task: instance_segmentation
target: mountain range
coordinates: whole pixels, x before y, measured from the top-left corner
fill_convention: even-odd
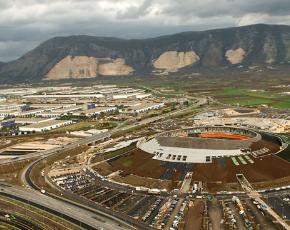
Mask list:
[[[108,37],[100,37],[81,35],[77,36],[57,37],[48,40],[18,59],[7,63],[0,63],[0,83],[25,82],[37,82],[45,80],[80,79],[113,76],[130,76],[163,75],[196,73],[205,70],[209,71],[224,70],[249,71],[258,68],[269,68],[290,67],[290,26],[257,24],[248,26],[203,31],[187,32],[147,39],[124,39]]]

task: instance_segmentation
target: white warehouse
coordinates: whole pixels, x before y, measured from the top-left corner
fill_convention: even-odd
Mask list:
[[[19,131],[24,132],[30,133],[35,132],[45,132],[54,129],[58,128],[72,124],[72,121],[70,120],[51,120],[49,121],[43,122],[29,125],[25,126],[19,128]]]

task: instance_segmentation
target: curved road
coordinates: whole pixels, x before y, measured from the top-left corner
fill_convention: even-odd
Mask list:
[[[0,195],[11,197],[13,199],[17,199],[25,201],[35,206],[35,205],[54,214],[58,214],[59,216],[64,218],[71,222],[74,220],[86,229],[89,229],[120,230],[128,229],[128,227],[120,226],[120,224],[109,219],[103,216],[97,215],[94,213],[89,211],[59,200],[54,199],[41,193],[37,191],[31,190],[26,190],[20,187],[3,185],[4,184],[0,184]]]

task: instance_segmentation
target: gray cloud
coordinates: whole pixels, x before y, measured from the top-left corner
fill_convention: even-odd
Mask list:
[[[163,9],[163,13],[166,14],[178,16],[195,16],[204,18],[205,17],[214,17],[219,16],[230,15],[234,17],[240,17],[249,14],[268,14],[274,16],[289,15],[290,9],[290,4],[289,0],[259,0],[255,1],[251,0],[205,0],[201,1],[181,0],[169,0],[170,3]]]
[[[86,0],[16,0],[10,1],[4,0],[0,0],[0,61],[6,61],[14,59],[20,56],[41,42],[55,36],[61,36],[83,34],[105,36],[115,36],[127,38],[139,38],[150,37],[190,30],[201,30],[258,23],[283,24],[290,24],[290,4],[289,0],[182,0]]]

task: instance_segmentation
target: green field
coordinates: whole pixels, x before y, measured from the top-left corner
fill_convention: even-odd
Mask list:
[[[236,105],[238,104],[242,106],[254,106],[263,105],[263,104],[271,106],[275,108],[284,109],[290,108],[290,98],[284,95],[280,95],[279,93],[267,91],[268,90],[259,90],[255,91],[243,88],[233,87],[226,87],[221,91],[216,93],[215,96],[220,102],[231,105]]]
[[[130,151],[134,149],[135,147],[136,149],[136,145],[137,144],[133,143],[132,144],[124,148],[120,149],[110,152],[104,154],[104,158],[107,159],[108,159],[121,155]]]
[[[79,131],[81,130],[85,131],[91,129],[111,129],[116,127],[118,123],[114,122],[102,122],[102,123],[98,121],[80,121],[80,122],[70,125],[58,128],[49,132],[54,133],[59,133],[66,132]]]
[[[85,131],[86,130],[92,129],[99,123],[96,121],[82,121],[68,126],[66,126],[50,131],[52,133],[68,132],[83,130]]]
[[[288,160],[286,161],[290,162],[290,148],[288,145],[288,148],[281,152],[276,155],[284,159],[284,160]]]
[[[130,159],[123,159],[122,161],[122,165],[125,167],[131,167],[131,166],[133,163],[134,162]]]

